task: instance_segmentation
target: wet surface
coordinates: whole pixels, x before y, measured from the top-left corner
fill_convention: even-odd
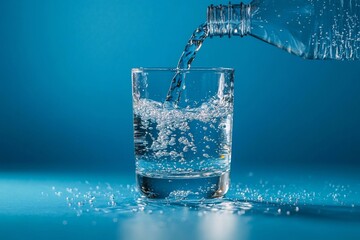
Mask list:
[[[337,172],[333,171],[293,172],[256,171],[237,174],[232,177],[231,187],[225,198],[208,200],[192,201],[180,198],[160,200],[150,200],[140,195],[136,188],[133,176],[109,176],[69,174],[19,173],[0,174],[0,239],[22,239],[28,237],[43,239],[50,237],[54,239],[74,238],[101,239],[170,239],[208,239],[238,239],[283,238],[302,239],[306,238],[349,239],[360,239],[360,180],[355,171]]]

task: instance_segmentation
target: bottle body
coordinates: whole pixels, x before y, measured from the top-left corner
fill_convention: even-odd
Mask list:
[[[238,4],[223,6],[210,6],[208,9],[208,15],[207,22],[209,30],[209,36],[241,36],[250,35],[299,56],[309,59],[330,59],[353,60],[360,58],[360,28],[359,24],[360,10],[360,0],[354,0],[350,1],[328,0],[255,0],[249,4]]]

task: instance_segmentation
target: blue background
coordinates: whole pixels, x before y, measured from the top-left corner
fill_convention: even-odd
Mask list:
[[[131,81],[130,71],[132,67],[174,67],[192,31],[206,20],[206,9],[209,4],[228,3],[212,1],[153,1],[137,0],[77,1],[19,0],[15,1],[0,1],[0,170],[13,170],[91,171],[132,173],[134,169],[132,122]],[[310,168],[339,167],[360,167],[360,146],[360,66],[360,62],[318,61],[303,60],[251,37],[235,38],[207,39],[192,66],[219,66],[235,68],[235,106],[233,148],[233,170],[244,169],[265,168],[270,165],[281,168],[305,166]]]

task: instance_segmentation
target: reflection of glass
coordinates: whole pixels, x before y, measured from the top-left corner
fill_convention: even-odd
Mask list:
[[[185,70],[138,68],[132,70],[133,92],[134,132],[136,167],[137,180],[142,193],[149,197],[156,198],[207,198],[223,196],[228,191],[231,154],[233,106],[233,70],[223,68],[197,69]],[[175,73],[182,74],[182,80],[179,100],[176,105],[165,101],[171,80]]]
[[[224,240],[247,239],[249,234],[249,219],[252,217],[240,216],[246,212],[239,213],[239,208],[230,201],[221,199],[211,200],[205,200],[206,203],[199,201],[170,202],[157,199],[156,200],[142,199],[146,205],[144,209],[137,211],[130,215],[126,221],[119,221],[119,227],[120,239],[139,239],[160,240],[177,239]]]

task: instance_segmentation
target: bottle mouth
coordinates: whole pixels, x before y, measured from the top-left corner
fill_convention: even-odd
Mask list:
[[[207,10],[207,18],[208,32],[210,37],[215,36],[219,36],[221,37],[226,35],[230,37],[233,35],[242,36],[247,35],[250,31],[250,23],[251,5],[242,3],[238,4],[233,4],[232,5],[230,1],[228,5],[210,5]]]

